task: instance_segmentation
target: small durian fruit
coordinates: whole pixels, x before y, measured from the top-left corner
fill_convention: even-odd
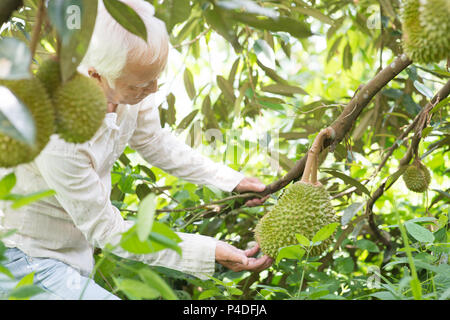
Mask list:
[[[314,236],[316,232],[326,225],[337,221],[334,209],[331,203],[329,194],[323,186],[299,181],[286,188],[284,193],[278,200],[271,211],[264,215],[258,223],[255,229],[255,237],[259,244],[262,252],[275,259],[279,249],[286,246],[298,244],[295,234],[301,234],[310,239]],[[321,254],[331,243],[333,239],[329,238],[317,246],[313,246],[310,255],[316,256]]]
[[[40,80],[45,87],[50,97],[52,97],[61,84],[62,80],[61,77],[61,73],[59,61],[55,58],[52,57],[45,60],[40,66],[36,74],[36,78]]]
[[[419,160],[415,160],[412,164],[408,165],[402,176],[406,186],[408,189],[414,192],[421,193],[425,192],[428,188],[431,181],[431,176],[429,171],[427,167],[420,162]]]
[[[0,85],[7,88],[28,108],[35,123],[36,141],[34,146],[29,145],[0,132],[0,167],[9,168],[32,161],[39,154],[49,141],[50,137],[54,132],[54,112],[50,97],[48,95],[45,88],[39,80],[34,79],[10,80],[0,80]]]
[[[438,62],[449,57],[450,45],[450,23],[448,18],[450,14],[450,6],[448,0],[402,0],[400,19],[402,24],[402,44],[404,51],[411,60],[420,63],[425,63]]]
[[[78,73],[74,77],[59,87],[56,91],[53,99],[56,117],[56,128],[57,132],[61,138],[68,142],[75,143],[82,143],[91,139],[103,122],[107,108],[107,100],[101,88],[92,79]]]

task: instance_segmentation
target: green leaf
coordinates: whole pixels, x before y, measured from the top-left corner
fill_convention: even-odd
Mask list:
[[[0,25],[2,25],[9,20],[14,11],[19,9],[19,8],[23,6],[23,0],[4,0],[0,2]]]
[[[266,66],[270,69],[271,67],[272,71],[276,66],[275,60],[275,56],[274,52],[272,48],[265,40],[261,39],[257,39],[254,44],[253,47],[254,53],[256,54],[257,58],[258,65],[262,65]]]
[[[32,57],[31,58],[31,53],[27,45],[23,41],[13,38],[4,38],[0,40],[0,79],[15,80],[29,78],[31,78],[31,73],[30,75],[29,69]],[[3,101],[3,94],[2,99]]]
[[[273,85],[268,85],[261,88],[262,91],[288,96],[292,96],[293,94],[297,94],[308,95],[308,93],[300,87],[283,84],[271,84]]]
[[[168,300],[178,300],[177,296],[171,288],[158,274],[151,270],[147,268],[144,268],[139,271],[139,275],[142,280],[145,281],[148,285],[156,290],[160,293],[162,297]]]
[[[422,296],[422,289],[420,281],[416,278],[412,278],[410,281],[410,284],[413,295],[415,300],[421,300]]]
[[[330,61],[333,56],[337,53],[339,46],[339,45],[343,38],[343,36],[339,36],[333,43],[333,44],[329,50],[327,56],[327,64]]]
[[[213,8],[204,11],[204,16],[208,24],[220,35],[230,42],[236,52],[241,52],[242,48],[235,33],[228,20],[224,18],[223,13],[224,12],[215,6]]]
[[[169,125],[175,125],[176,121],[176,114],[175,101],[176,99],[173,93],[171,93],[167,96],[166,100],[167,100],[168,107],[166,115],[166,120]]]
[[[198,297],[198,300],[202,300],[207,299],[212,297],[221,295],[221,292],[216,288],[212,289],[210,289],[208,290],[202,291]]]
[[[418,241],[420,242],[431,243],[434,241],[434,236],[431,231],[415,223],[408,221],[404,223],[404,224],[409,234]]]
[[[369,295],[372,296],[378,299],[383,300],[397,300],[399,299],[390,292],[388,291],[378,291],[380,292],[376,292]]]
[[[184,72],[184,83],[186,91],[190,99],[192,100],[195,98],[196,94],[196,90],[195,88],[193,76],[191,72],[187,67]]]
[[[353,178],[343,173],[333,169],[321,169],[321,170],[334,176],[355,187],[360,191],[366,194],[370,197],[370,191],[363,185],[360,182]]]
[[[364,203],[360,203],[358,202],[350,205],[346,208],[344,210],[343,214],[341,218],[341,224],[343,225],[347,225],[356,214],[364,207]]]
[[[260,6],[256,2],[247,0],[227,0],[225,1],[217,1],[217,5],[227,10],[234,10],[242,12],[246,12],[258,15],[276,18],[278,14],[275,10],[265,7]]]
[[[146,26],[140,17],[131,7],[124,3],[120,1],[116,0],[103,0],[104,5],[107,10],[116,21],[123,27],[130,32],[136,35],[141,38],[146,42],[148,37],[147,32]]]
[[[171,44],[175,46],[178,45],[185,39],[194,32],[195,28],[199,27],[198,26],[199,20],[200,18],[197,16],[193,16],[185,23],[180,31],[174,36],[172,33],[171,38]],[[165,21],[169,20],[165,16],[167,16],[167,12],[165,10],[161,16],[161,18]],[[170,33],[171,32],[168,27],[167,29]],[[157,11],[157,15],[158,17],[158,13]]]
[[[14,288],[9,294],[9,299],[12,300],[27,300],[31,297],[43,292],[45,291],[41,288],[37,286],[33,285],[24,285],[17,288]]]
[[[120,246],[127,251],[131,253],[140,254],[145,254],[155,252],[155,249],[152,244],[149,240],[141,241],[139,239],[136,232],[136,226],[134,226],[122,234],[122,237],[120,241]]]
[[[347,70],[351,68],[353,60],[353,55],[351,49],[351,47],[349,43],[346,43],[348,44],[344,47],[343,56],[343,66],[344,70]]]
[[[152,246],[156,252],[157,251],[162,250],[167,248],[171,249],[175,251],[180,255],[182,255],[182,251],[180,247],[178,246],[177,242],[161,234],[152,232],[151,234],[150,232],[149,239],[151,240]]]
[[[312,35],[309,25],[296,19],[291,18],[282,16],[276,17],[272,17],[264,16],[248,13],[231,10],[224,10],[224,16],[232,21],[236,21],[244,25],[247,25],[258,29],[271,31],[274,32],[287,32],[293,36],[300,39],[308,37]]]
[[[433,127],[427,127],[422,130],[422,134],[421,135],[422,139],[426,137],[433,131]]]
[[[334,264],[336,267],[338,272],[343,273],[350,273],[354,270],[355,264],[352,258],[350,257],[338,257],[340,258],[336,258]]]
[[[233,287],[227,286],[227,289],[231,295],[242,295],[243,293],[243,291],[237,288]]]
[[[144,254],[156,252],[168,248],[173,250],[181,255],[182,253],[181,249],[177,244],[182,241],[177,234],[166,225],[157,221],[153,221],[152,232],[148,235],[148,239],[141,241],[137,234],[137,226],[135,225],[121,235],[120,246],[124,249],[132,253],[139,254]]]
[[[258,60],[256,61],[258,65],[265,73],[268,77],[280,84],[285,85],[289,85],[288,81],[279,76],[275,70],[269,67],[264,65],[260,60]]]
[[[175,25],[185,21],[189,18],[191,11],[191,6],[189,0],[165,0],[163,3],[165,9],[160,18],[162,18],[166,25],[168,32],[170,33]]]
[[[385,186],[385,190],[389,189],[394,182],[397,181],[399,177],[403,174],[407,167],[408,166],[402,166],[393,174],[389,176],[386,180]]]
[[[303,14],[307,17],[311,16],[326,24],[332,25],[335,21],[320,11],[310,6],[303,1],[301,1],[297,0],[296,2],[301,4],[303,6],[297,6],[292,8],[293,11],[295,11],[299,12]]]
[[[438,111],[443,107],[445,106],[449,106],[450,104],[450,97],[448,97],[436,104],[430,112],[430,115],[433,114]]]
[[[224,96],[230,103],[234,103],[236,99],[232,85],[222,76],[218,75],[216,79],[219,87],[221,90]]]
[[[136,299],[140,300],[143,299],[155,299],[159,297],[160,293],[155,289],[149,286],[145,283],[132,279],[127,279],[113,278],[118,290],[123,291],[127,296],[129,298],[133,300]]]
[[[137,214],[137,234],[140,241],[145,241],[148,237],[151,231],[156,207],[156,195],[153,193],[149,193],[140,203],[139,208]]]
[[[312,242],[315,243],[320,242],[325,240],[331,236],[339,225],[339,223],[335,222],[322,227],[314,236],[313,235]]]
[[[292,246],[288,246],[280,248],[277,255],[275,263],[278,264],[283,258],[290,259],[295,259],[300,260],[304,255],[306,251],[299,245],[290,245]]]
[[[13,290],[9,293],[9,299],[12,300],[26,300],[31,297],[35,295],[44,291],[43,289],[33,284],[34,282],[34,277],[35,273],[31,272],[23,277],[17,284]]]
[[[0,273],[2,273],[6,275],[11,279],[15,279],[14,275],[11,272],[11,271],[4,266],[0,264]]]

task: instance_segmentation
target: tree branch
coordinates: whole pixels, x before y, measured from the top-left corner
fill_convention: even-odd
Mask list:
[[[402,71],[408,67],[413,62],[405,55],[401,55],[377,74],[376,76],[365,85],[361,86],[355,95],[347,105],[339,117],[329,126],[334,130],[335,134],[333,138],[324,140],[323,148],[330,146],[334,149],[336,145],[342,141],[345,136],[352,128],[356,120],[363,110],[370,102],[375,95],[388,83],[393,79]],[[301,177],[305,167],[308,155],[306,155],[296,162],[293,168],[285,175],[278,180],[266,186],[266,188],[262,193],[263,196],[278,191],[286,186],[292,181]]]

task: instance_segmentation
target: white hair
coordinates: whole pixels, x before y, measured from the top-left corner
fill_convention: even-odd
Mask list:
[[[119,0],[135,10],[145,24],[147,31],[147,43],[141,38],[131,33],[121,26],[109,13],[104,6],[103,1],[98,0],[98,10],[95,25],[88,49],[78,69],[82,73],[87,74],[87,70],[91,67],[95,68],[98,74],[105,78],[111,88],[114,88],[114,82],[120,75],[128,59],[132,58],[139,61],[143,64],[151,64],[156,63],[160,64],[160,73],[166,64],[169,37],[164,22],[154,17],[155,10],[151,4],[143,0]]]

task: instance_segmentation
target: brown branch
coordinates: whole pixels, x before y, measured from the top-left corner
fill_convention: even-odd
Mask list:
[[[436,104],[446,98],[450,93],[450,82],[449,80],[427,104],[415,118],[411,125],[399,136],[403,139],[414,127],[415,132],[412,143],[399,163],[400,168],[409,163],[413,157],[421,139],[421,132],[427,125],[429,121],[429,113]],[[393,175],[389,184],[386,189],[387,180],[381,184],[368,201],[366,207],[365,214],[369,219],[369,225],[379,240],[389,248],[390,246],[390,241],[382,236],[374,221],[373,206],[375,203],[383,194],[401,175]],[[391,155],[394,150],[390,150]]]
[[[308,152],[308,156],[304,172],[302,178],[302,182],[310,182],[313,184],[317,184],[317,174],[318,158],[319,154],[323,147],[324,139],[333,138],[335,134],[333,128],[327,127],[319,132],[319,133],[314,140],[313,144]]]
[[[173,45],[173,48],[177,48],[185,46],[189,46],[193,44],[199,40],[202,37],[208,33],[211,29],[212,28],[208,28],[199,34],[193,39],[184,43],[181,43]]]
[[[368,218],[368,222],[371,229],[375,235],[388,249],[392,246],[390,241],[383,236],[377,226],[374,220],[373,210],[373,206],[378,199],[382,196],[385,190],[387,181],[384,181],[379,187],[371,196],[366,205],[365,213],[354,220],[351,223],[341,234],[337,240],[331,252],[329,252],[320,260],[321,264],[318,270],[321,271],[325,269],[331,261],[334,251],[337,250],[342,242],[353,229],[356,224],[366,218]],[[429,120],[428,114],[436,104],[446,98],[450,93],[450,81],[448,81],[428,103],[407,128],[400,136],[403,140],[411,130],[415,129],[415,136],[419,137],[417,141],[420,141],[420,135],[417,133],[422,131],[426,126]],[[400,167],[410,162],[414,152],[407,152],[404,157],[400,161]],[[389,183],[388,189],[400,176],[399,174],[397,177],[393,177],[394,180]],[[389,151],[391,155],[395,149]],[[427,121],[423,121],[423,119],[427,119]]]
[[[318,267],[318,271],[323,271],[328,265],[331,262],[334,252],[340,247],[342,243],[353,230],[356,225],[365,218],[365,215],[361,215],[354,220],[350,222],[348,226],[342,232],[334,245],[332,250],[328,252],[325,256],[320,259],[320,261],[322,264]]]

